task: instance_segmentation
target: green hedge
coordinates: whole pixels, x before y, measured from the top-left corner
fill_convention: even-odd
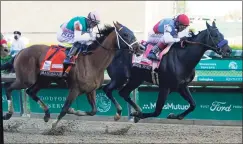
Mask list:
[[[7,56],[3,58],[1,56],[1,65],[9,61],[11,61],[9,60],[13,57],[9,56]],[[2,69],[1,73],[7,73],[7,71],[3,70]]]
[[[1,64],[5,63],[11,59],[12,58],[9,54],[9,56],[7,56],[3,58],[1,56]]]

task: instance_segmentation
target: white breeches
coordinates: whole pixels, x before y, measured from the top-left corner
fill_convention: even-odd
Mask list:
[[[72,33],[73,32],[64,31],[60,28],[58,32],[57,33],[57,40],[62,43],[72,43],[70,44],[74,43],[74,32]]]
[[[85,44],[89,45],[91,43],[88,38],[85,37],[87,37],[84,33],[84,36],[81,36],[81,32],[77,34],[76,35],[76,39],[75,36],[74,32],[66,31],[64,31],[64,30],[60,28],[58,32],[57,33],[57,40],[62,43],[66,43],[73,44],[73,43],[78,41],[79,42],[83,44]]]
[[[159,42],[166,43],[164,41],[163,34],[150,34],[148,38],[147,42],[151,43],[156,44]]]

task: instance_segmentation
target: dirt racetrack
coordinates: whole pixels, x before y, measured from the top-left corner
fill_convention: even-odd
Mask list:
[[[4,142],[7,143],[242,143],[242,126],[221,126],[189,125],[170,124],[154,123],[139,123],[135,124],[130,122],[122,122],[100,121],[69,120],[63,120],[60,122],[55,130],[51,130],[51,124],[53,120],[51,119],[48,123],[44,123],[43,119],[25,118],[18,118],[14,117],[7,121],[4,121]]]

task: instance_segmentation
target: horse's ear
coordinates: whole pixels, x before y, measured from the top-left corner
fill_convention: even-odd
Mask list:
[[[214,20],[212,23],[212,25],[215,29],[216,28],[216,24]]]
[[[208,24],[207,20],[206,23],[207,29],[210,29],[212,27]]]
[[[116,28],[116,29],[120,29],[121,25],[116,21],[116,23],[113,22]]]
[[[116,28],[117,30],[118,28],[117,24],[113,21],[113,23]]]
[[[115,22],[120,26],[122,26],[122,24],[117,21]]]

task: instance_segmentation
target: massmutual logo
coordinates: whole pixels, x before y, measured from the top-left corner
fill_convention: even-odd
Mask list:
[[[231,69],[237,69],[238,67],[237,63],[233,61],[231,61],[228,66],[230,70]]]
[[[97,110],[100,112],[106,112],[110,110],[111,106],[111,100],[107,97],[105,93],[98,93],[96,94],[96,98]]]

